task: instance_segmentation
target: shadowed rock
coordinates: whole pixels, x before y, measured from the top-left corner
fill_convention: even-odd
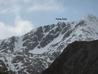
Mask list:
[[[98,40],[94,41],[90,41],[90,42],[83,41],[77,42],[79,41],[73,42],[74,43],[68,45],[66,49],[64,49],[63,53],[51,64],[49,68],[42,72],[42,74],[98,74]]]

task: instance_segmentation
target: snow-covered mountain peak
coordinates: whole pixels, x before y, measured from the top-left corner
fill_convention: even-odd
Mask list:
[[[98,26],[97,28],[98,23],[97,19],[95,17],[91,16],[88,17],[90,18],[84,18],[77,22],[59,22],[56,24],[47,25],[38,27],[39,28],[34,29],[26,34],[20,37],[13,37],[0,41],[0,58],[3,58],[1,59],[0,60],[6,65],[7,69],[12,71],[16,73],[14,74],[29,74],[33,73],[34,74],[38,74],[43,70],[47,68],[55,59],[63,50],[68,44],[77,40],[78,41],[82,41],[86,40],[87,41],[94,40],[98,39],[98,30],[97,32]]]
[[[91,37],[91,36],[95,38],[92,39],[98,39],[98,35],[97,37],[98,33],[98,18],[95,16],[91,15],[87,15],[87,16],[81,18],[75,25],[75,30],[74,34],[80,35],[81,33],[82,36],[87,38],[88,36]],[[85,36],[82,35],[86,34],[85,35]],[[85,38],[84,37],[84,39],[85,39]],[[86,40],[87,40],[87,39],[86,38]]]
[[[95,31],[98,32],[98,17],[97,17],[93,15],[90,15],[86,16],[85,20],[84,18],[85,24],[87,24],[87,26],[91,28]]]
[[[96,16],[92,15],[89,15],[85,17],[90,21],[97,21],[98,23],[98,18]]]
[[[98,17],[97,17],[93,15],[89,14],[89,15],[83,17],[81,20],[83,20],[89,24],[90,23],[92,23],[94,26],[96,24],[97,26],[98,22]]]

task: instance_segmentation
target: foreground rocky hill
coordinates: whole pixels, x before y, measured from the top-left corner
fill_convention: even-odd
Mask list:
[[[53,24],[39,27],[35,29],[34,29],[30,32],[20,37],[16,37],[14,36],[10,38],[6,39],[0,41],[0,69],[6,71],[7,71],[11,74],[38,74],[42,72],[44,70],[49,67],[49,66],[55,59],[57,57],[61,54],[63,50],[68,44],[73,42],[76,41],[90,41],[98,39],[98,19],[94,16],[86,16],[86,17],[76,22],[58,22],[57,24]]]
[[[69,44],[66,49],[64,49],[63,53],[53,62],[49,68],[45,70],[42,74],[98,74],[98,40],[94,41],[87,42],[85,41],[81,42],[83,41],[77,42],[78,41],[71,43],[73,44]]]

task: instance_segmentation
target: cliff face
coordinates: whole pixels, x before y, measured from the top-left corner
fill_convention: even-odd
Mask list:
[[[83,41],[77,42],[79,41],[73,42],[74,43],[68,45],[67,48],[65,48],[62,54],[53,62],[49,68],[42,72],[44,73],[41,74],[98,74],[98,40],[94,41],[90,41],[90,42]]]
[[[94,16],[88,16],[76,22],[77,21],[71,22],[72,21],[66,22],[59,22],[56,24],[52,24],[38,27],[27,33],[26,34],[19,37],[14,36],[10,38],[2,40],[0,40],[0,64],[3,71],[5,71],[5,70],[9,72],[9,74],[40,74],[43,70],[47,69],[56,58],[57,57],[61,54],[64,48],[69,44],[75,41],[87,41],[98,40],[98,18],[97,18]]]

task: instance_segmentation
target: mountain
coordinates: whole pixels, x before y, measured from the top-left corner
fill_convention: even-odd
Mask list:
[[[41,26],[35,29],[34,29],[28,33],[22,36],[18,37],[13,36],[13,37],[6,39],[0,41],[0,68],[1,70],[4,69],[4,71],[7,71],[13,74],[29,74],[33,73],[34,74],[38,74],[42,72],[44,70],[49,67],[52,62],[59,56],[67,45],[75,41],[88,41],[97,40],[98,38],[98,20],[95,16],[91,15],[89,15],[76,22],[58,22],[57,24],[53,24],[44,26]]]
[[[82,41],[76,41],[71,44],[68,45],[64,50],[60,56],[51,64],[49,68],[42,72],[44,73],[41,74],[98,74],[98,40],[94,41],[89,41],[91,42]]]

